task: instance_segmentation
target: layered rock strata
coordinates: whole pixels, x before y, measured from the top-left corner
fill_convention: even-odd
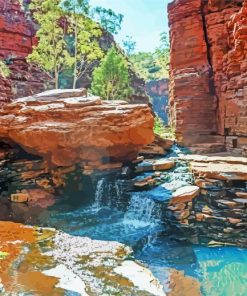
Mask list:
[[[11,85],[11,94],[8,95],[8,99],[22,97],[34,94],[53,87],[53,83],[51,77],[35,66],[27,63],[25,58],[32,52],[32,47],[37,41],[35,34],[36,31],[35,26],[31,19],[20,6],[20,1],[16,0],[0,0],[0,59],[5,61],[10,70],[10,75],[8,78],[8,94],[10,90]],[[0,97],[4,96],[4,91],[1,86],[0,93]],[[4,79],[0,77],[0,85],[5,84]]]
[[[247,222],[247,159],[239,157],[222,157],[220,156],[210,157],[195,155],[182,157],[182,160],[188,162],[194,177],[195,185],[183,187],[173,194],[168,207],[173,213],[176,220],[192,242],[197,243],[201,242],[213,244],[229,244],[247,247],[247,236],[246,232]]]
[[[1,107],[1,106],[9,102],[13,99],[13,96],[10,81],[0,75],[0,109]]]
[[[247,24],[246,20],[247,2],[242,0],[230,1],[177,0],[169,4],[169,14],[171,46],[170,85],[170,116],[172,124],[175,128],[178,141],[187,146],[192,146],[196,151],[215,152],[227,148],[230,152],[246,154],[246,133],[247,100],[246,89],[247,85],[246,74],[247,43],[246,32]]]
[[[85,169],[98,169],[102,168],[110,163],[120,164],[135,159],[139,151],[143,146],[152,142],[154,138],[153,131],[153,117],[151,113],[151,109],[146,105],[130,105],[123,101],[103,101],[98,97],[87,97],[84,89],[80,90],[66,90],[48,91],[35,96],[19,99],[12,103],[5,106],[0,112],[0,119],[1,125],[0,138],[16,143],[30,153],[41,157],[47,161],[50,166],[69,166],[80,163],[81,167]]]

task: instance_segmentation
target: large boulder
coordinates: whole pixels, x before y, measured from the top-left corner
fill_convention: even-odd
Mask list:
[[[151,110],[147,105],[143,104],[136,105],[128,104],[123,101],[103,101],[98,97],[87,97],[84,89],[80,90],[64,90],[48,91],[38,95],[19,99],[5,106],[0,112],[0,139],[4,139],[16,143],[29,153],[40,156],[46,160],[50,166],[69,166],[76,163],[80,164],[84,169],[97,168],[108,163],[120,163],[130,161],[135,159],[140,149],[145,145],[149,144],[154,140],[153,127],[153,118]]]

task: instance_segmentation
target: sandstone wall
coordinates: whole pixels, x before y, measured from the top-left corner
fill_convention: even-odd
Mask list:
[[[169,13],[171,48],[170,94],[170,105],[171,121],[176,130],[178,140],[187,146],[191,146],[195,149],[210,152],[221,150],[225,146],[229,151],[246,154],[247,136],[247,55],[247,1],[239,0],[228,1],[224,0],[175,0],[169,6]]]
[[[0,107],[6,103],[10,102],[13,97],[11,88],[11,84],[10,84],[9,80],[8,80],[4,78],[0,75]]]
[[[53,87],[53,83],[51,81],[51,77],[36,67],[27,63],[25,58],[31,52],[33,44],[38,41],[34,38],[35,32],[35,27],[31,19],[23,10],[18,0],[0,0],[0,59],[5,60],[11,70],[11,74],[8,80],[11,86],[13,97],[15,98],[38,93],[46,89]],[[3,84],[2,80],[0,77],[0,84]],[[1,87],[1,97],[3,96]]]

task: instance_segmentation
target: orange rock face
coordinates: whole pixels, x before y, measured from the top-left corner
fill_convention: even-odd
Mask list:
[[[190,146],[197,147],[199,151],[204,149],[213,152],[225,147],[230,151],[246,155],[247,139],[247,92],[247,79],[246,75],[247,65],[247,1],[239,0],[228,1],[222,0],[210,0],[206,1],[198,0],[176,0],[169,5],[169,17],[171,32],[171,52],[170,93],[170,107],[171,121],[176,130],[178,140],[184,144]]]
[[[33,97],[23,98],[5,106],[0,112],[0,138],[9,140],[20,145],[29,153],[43,157],[52,166],[69,166],[77,163],[88,169],[92,168],[96,168],[105,163],[117,163],[125,161],[132,160],[137,156],[138,152],[144,145],[149,144],[154,140],[153,129],[153,117],[150,108],[146,105],[130,105],[122,101],[103,101],[98,97],[86,97],[84,90],[69,91],[61,90],[43,93]]]
[[[0,0],[0,59],[5,60],[9,67],[11,74],[8,80],[8,93],[9,91],[8,100],[12,97],[16,98],[25,96],[35,94],[53,86],[53,83],[50,76],[45,73],[35,66],[28,64],[25,59],[32,51],[32,47],[36,42],[34,25],[31,19],[25,15],[25,11],[21,8],[19,0]],[[2,85],[7,83],[0,77],[0,103],[7,101],[3,98],[5,92]]]
[[[4,104],[10,102],[13,97],[11,88],[11,84],[10,84],[9,80],[6,79],[0,75],[0,107]]]

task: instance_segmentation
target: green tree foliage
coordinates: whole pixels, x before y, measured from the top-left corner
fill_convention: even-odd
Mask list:
[[[165,126],[161,118],[156,114],[154,124],[154,133],[158,135],[163,138],[171,139],[175,139],[175,132],[173,128],[169,126]]]
[[[34,19],[35,19],[39,26],[39,30],[37,32],[37,36],[39,40],[38,45],[33,48],[33,52],[28,57],[28,61],[37,63],[41,68],[48,72],[54,77],[55,81],[56,88],[58,88],[58,83],[59,75],[64,68],[71,66],[71,59],[67,47],[65,40],[65,28],[61,25],[63,18],[65,15],[63,10],[60,5],[60,0],[33,0],[30,5],[30,9],[33,10]]]
[[[99,45],[98,39],[101,35],[102,31],[99,26],[88,17],[87,16],[89,10],[88,1],[84,0],[67,0],[63,2],[65,9],[69,12],[68,21],[68,32],[71,38],[67,37],[67,41],[72,49],[71,54],[71,59],[70,61],[73,67],[73,88],[76,88],[76,84],[78,79],[84,74],[94,61],[103,57],[103,53]]]
[[[107,53],[103,60],[101,62],[100,66],[94,70],[93,75],[93,79],[92,83],[91,90],[94,95],[98,95],[107,100],[117,100],[119,99],[124,100],[128,100],[128,99],[132,92],[130,85],[130,81],[129,76],[127,62],[121,53],[118,52],[115,47],[112,47]]]
[[[150,80],[154,80],[169,77],[169,68],[170,54],[168,38],[166,33],[162,33],[160,41],[161,41],[161,45],[153,52],[139,52],[135,54],[130,55],[130,60],[133,64],[136,71],[146,81]]]
[[[135,50],[136,46],[136,43],[131,36],[127,35],[129,36],[126,36],[124,40],[122,40],[123,47],[125,51],[128,56],[132,55]]]
[[[50,73],[55,79],[56,88],[59,88],[59,75],[63,72],[69,69],[73,69],[73,88],[75,88],[77,81],[89,67],[92,62],[103,57],[103,53],[98,43],[98,39],[102,33],[99,26],[88,17],[89,9],[88,0],[33,0],[30,5],[30,8],[33,12],[34,18],[40,27],[36,34],[39,40],[38,45],[33,48],[33,52],[28,56],[28,60],[38,64],[44,70]]]
[[[10,75],[10,71],[7,65],[6,65],[4,61],[0,60],[0,76],[2,76],[2,77],[6,78]]]
[[[121,29],[121,25],[123,20],[123,16],[124,15],[115,13],[113,10],[104,8],[99,6],[92,9],[92,16],[95,20],[95,21],[99,22],[102,27],[107,31],[112,34],[117,34]]]

